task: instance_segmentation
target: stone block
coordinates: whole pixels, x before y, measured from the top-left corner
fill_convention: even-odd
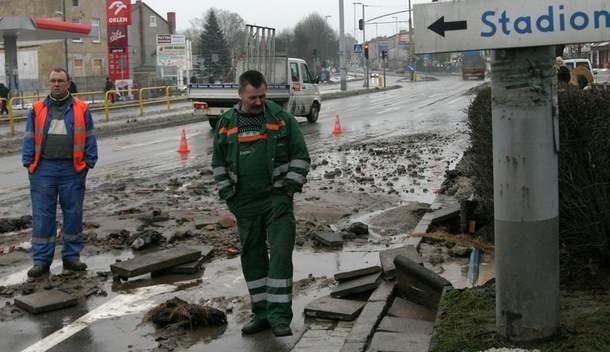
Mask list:
[[[434,323],[429,321],[404,318],[393,317],[389,316],[385,316],[377,328],[377,331],[392,332],[397,333],[420,334],[424,334],[431,335],[434,327]]]
[[[413,336],[408,334],[398,333],[379,332],[374,335],[367,352],[428,352],[430,340],[430,336]]]
[[[14,302],[17,307],[24,309],[24,310],[33,314],[38,314],[53,311],[70,307],[77,305],[79,299],[75,296],[58,290],[45,290],[28,295],[15,298]]]
[[[201,257],[194,261],[182,264],[168,268],[160,270],[152,273],[153,276],[167,275],[182,274],[193,274],[198,273],[205,269],[203,263],[205,259]]]
[[[414,302],[425,306],[436,311],[444,286],[451,286],[450,282],[434,272],[429,270],[417,262],[406,256],[399,255],[394,259],[395,269],[395,273],[397,280],[397,286],[401,296],[406,298]]]
[[[382,269],[378,266],[371,266],[348,271],[337,273],[334,275],[334,279],[338,281],[343,281],[355,278],[372,274],[379,272]]]
[[[377,288],[371,295],[368,300],[370,302],[376,302],[380,301],[384,302],[391,301],[394,297],[394,292],[395,286],[394,282],[384,281],[383,279]]]
[[[379,282],[381,278],[381,273],[380,272],[365,276],[351,280],[342,282],[337,286],[332,289],[331,294],[332,297],[340,298],[345,297],[359,293],[368,292],[375,290],[378,286]]]
[[[374,332],[376,327],[383,317],[387,307],[388,302],[368,302],[361,312],[347,338],[346,337],[346,342],[351,343],[362,343],[366,344]]]
[[[396,256],[401,255],[405,256],[420,264],[424,263],[416,248],[412,246],[405,246],[403,247],[395,248],[386,250],[379,252],[380,261],[384,274],[385,278],[390,278],[394,277],[395,273],[395,267],[394,260]]]
[[[323,245],[333,247],[342,246],[344,241],[343,242],[343,237],[341,233],[333,232],[325,232],[321,233],[315,233],[313,237],[317,242]]]
[[[128,278],[145,274],[169,268],[196,260],[201,256],[201,250],[183,246],[178,246],[173,248],[156,252],[149,253],[124,261],[110,265],[110,268],[114,276],[122,278]]]
[[[436,315],[435,311],[433,311],[425,307],[406,300],[399,297],[396,297],[389,310],[388,315],[395,317],[415,319],[417,320],[434,321]]]
[[[363,308],[366,302],[334,298],[326,296],[317,299],[307,305],[304,310],[305,315],[314,317],[327,319],[351,321],[355,319]]]
[[[431,224],[435,224],[449,220],[453,218],[459,218],[461,209],[459,204],[453,203],[451,204],[443,204],[443,208],[439,209],[427,214],[429,217]]]

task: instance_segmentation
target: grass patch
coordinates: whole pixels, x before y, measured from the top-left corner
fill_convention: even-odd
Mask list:
[[[597,352],[610,350],[610,298],[607,292],[563,292],[560,298],[561,313],[559,334],[547,340],[531,343],[514,343],[505,341],[496,335],[495,324],[495,288],[477,288],[475,289],[455,290],[447,291],[440,302],[439,309],[440,313],[436,323],[430,351],[434,352],[483,351],[490,348],[506,347],[530,349],[538,349],[544,352],[566,351],[583,352]]]

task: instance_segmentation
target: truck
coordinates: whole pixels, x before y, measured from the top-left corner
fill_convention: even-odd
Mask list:
[[[480,51],[467,51],[463,53],[462,68],[462,77],[464,81],[472,77],[475,77],[481,80],[485,79],[486,66],[486,62],[484,57]]]
[[[236,57],[230,70],[232,81],[224,82],[192,83],[189,89],[189,97],[193,104],[193,112],[206,117],[211,127],[215,128],[217,121],[224,112],[234,107],[239,102],[238,87],[239,89],[238,79],[241,73],[251,70],[257,70],[265,75],[268,90],[266,98],[284,106],[285,110],[293,115],[306,117],[309,122],[313,123],[317,121],[321,106],[321,98],[317,79],[311,72],[305,60],[275,54],[275,29],[250,25],[246,25],[247,38],[244,52]]]

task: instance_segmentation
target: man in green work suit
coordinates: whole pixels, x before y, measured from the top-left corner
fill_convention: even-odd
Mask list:
[[[309,169],[310,157],[297,121],[277,104],[266,100],[267,84],[262,74],[257,71],[247,71],[239,77],[239,89],[240,103],[222,116],[218,122],[215,136],[212,166],[220,197],[225,200],[237,219],[240,241],[242,245],[241,256],[242,269],[250,295],[253,315],[253,319],[242,328],[243,335],[252,334],[271,328],[276,337],[293,335],[290,326],[292,316],[292,258],[296,229],[293,207],[293,193],[301,191]],[[271,249],[268,255],[267,240]]]

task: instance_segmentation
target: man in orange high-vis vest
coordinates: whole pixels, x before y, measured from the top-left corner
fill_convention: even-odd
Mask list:
[[[63,219],[62,223],[63,241],[62,257],[64,270],[83,272],[87,269],[86,264],[80,261],[80,253],[83,247],[82,220],[86,178],[88,170],[94,167],[98,159],[93,120],[86,103],[69,94],[70,78],[65,69],[57,68],[52,70],[49,77],[50,93],[43,101],[35,102],[28,116],[22,150],[22,162],[29,174],[33,220],[32,239],[33,266],[28,272],[29,277],[34,278],[49,275],[49,269],[54,257],[57,228],[56,221],[56,210],[58,198],[62,211]]]

